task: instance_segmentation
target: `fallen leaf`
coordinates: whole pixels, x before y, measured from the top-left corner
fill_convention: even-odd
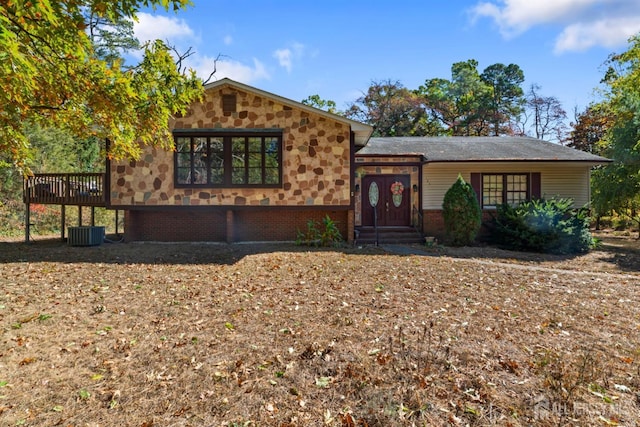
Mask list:
[[[316,378],[315,382],[316,386],[320,387],[321,388],[327,388],[330,383],[332,379],[332,377],[318,377],[320,378]]]

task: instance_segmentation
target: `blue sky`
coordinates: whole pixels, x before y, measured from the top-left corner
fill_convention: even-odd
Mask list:
[[[204,77],[212,71],[214,59],[218,56],[216,78],[227,77],[275,94],[299,101],[313,94],[335,102],[342,111],[370,87],[372,81],[397,80],[410,89],[416,89],[428,79],[437,77],[450,78],[451,64],[476,58],[480,72],[493,63],[518,64],[525,73],[525,91],[533,83],[541,86],[540,95],[558,97],[572,120],[575,106],[581,110],[598,96],[594,93],[604,72],[603,64],[611,53],[626,51],[629,37],[640,32],[640,0],[414,0],[382,1],[340,0],[305,1],[277,0],[194,0],[194,6],[176,13],[143,10],[134,28],[140,40],[163,39],[184,51],[191,46],[195,53],[188,64]]]

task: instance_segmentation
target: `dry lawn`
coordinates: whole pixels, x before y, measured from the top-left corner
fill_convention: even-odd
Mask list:
[[[485,426],[640,425],[640,244],[635,240],[607,237],[601,249],[577,258],[513,253],[490,248],[410,248],[419,254],[401,254],[371,247],[324,250],[283,245],[111,244],[88,248],[73,248],[54,241],[0,243],[0,426],[439,426],[456,425]]]

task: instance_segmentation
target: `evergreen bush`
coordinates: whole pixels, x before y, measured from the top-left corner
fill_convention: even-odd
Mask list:
[[[515,207],[505,204],[498,206],[496,214],[492,221],[492,238],[495,243],[506,249],[558,254],[585,253],[594,246],[594,240],[589,229],[590,218],[586,209],[572,209],[573,201],[567,198],[553,198],[548,200],[536,199],[522,203]]]
[[[465,182],[460,174],[456,181],[449,189],[445,195],[443,203],[443,216],[445,225],[446,239],[446,243],[456,246],[461,246],[468,245],[474,241],[480,229],[482,217],[482,213],[477,199],[476,194],[471,185]]]

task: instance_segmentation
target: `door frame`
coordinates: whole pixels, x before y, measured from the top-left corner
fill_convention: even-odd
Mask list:
[[[375,224],[373,211],[369,199],[369,191],[371,182],[376,182],[379,193],[378,202],[376,208],[378,215],[378,227],[410,227],[412,224],[412,207],[411,174],[366,174],[362,179],[361,204],[361,223],[362,227],[373,227]],[[389,203],[389,208],[394,209],[390,188],[391,184],[396,181],[401,181],[404,187],[401,205],[396,209],[405,209],[401,214],[401,223],[389,224],[393,222],[390,218],[386,204]]]

